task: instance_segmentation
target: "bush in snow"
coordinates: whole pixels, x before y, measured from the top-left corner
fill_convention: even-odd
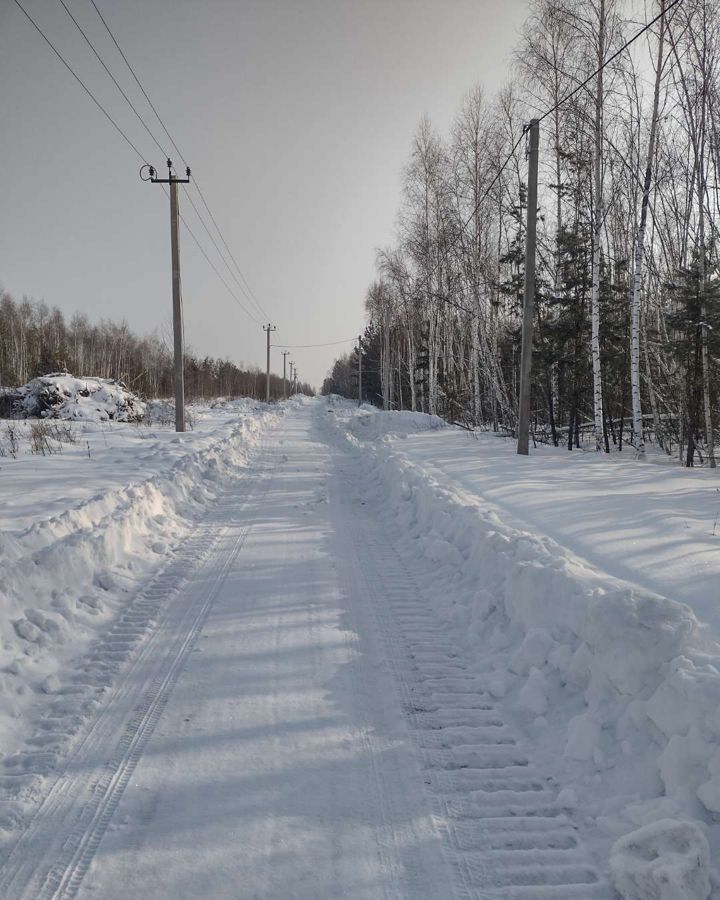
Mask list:
[[[66,373],[54,373],[36,378],[19,388],[3,392],[3,405],[7,413],[9,407],[14,415],[36,418],[55,418],[77,420],[134,422],[142,420],[145,414],[145,404],[120,381],[89,377],[79,378]]]

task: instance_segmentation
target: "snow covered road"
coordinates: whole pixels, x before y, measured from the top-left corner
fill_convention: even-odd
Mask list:
[[[298,404],[265,423],[255,449],[244,456],[244,476],[231,479],[162,570],[148,581],[100,641],[48,699],[25,751],[3,760],[0,822],[9,834],[0,860],[0,896],[5,900],[232,898],[254,900],[612,900],[606,855],[612,837],[682,809],[656,803],[659,742],[651,756],[639,703],[623,720],[623,748],[610,729],[625,708],[600,678],[618,662],[598,646],[550,624],[548,633],[522,626],[523,604],[545,604],[546,616],[554,614],[543,578],[562,591],[577,577],[575,564],[559,567],[548,546],[513,537],[467,502],[461,507],[392,449],[378,457],[348,441],[330,406],[319,400]],[[13,792],[38,806],[30,820],[14,819]],[[565,759],[565,745],[590,740],[589,756]],[[650,686],[628,695],[623,684],[622,703],[650,697]],[[657,677],[650,668],[630,673],[640,685]],[[692,778],[708,778],[699,756]],[[653,648],[652,666],[665,666]],[[581,693],[589,677],[590,700]]]
[[[306,408],[270,430],[246,480],[225,495],[191,540],[208,545],[192,548],[202,559],[101,707],[91,729],[58,773],[45,800],[0,870],[0,895],[4,898],[127,897],[304,898],[449,898],[441,840],[427,808],[419,765],[412,752],[388,670],[362,597],[342,590],[343,577],[336,562],[340,538],[332,525],[327,487],[332,465],[329,448],[312,439],[313,412]],[[144,607],[164,592],[164,581],[134,603],[122,627],[145,626]]]

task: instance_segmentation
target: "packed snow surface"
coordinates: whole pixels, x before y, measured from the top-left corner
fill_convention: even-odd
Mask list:
[[[383,413],[338,399],[301,399],[274,406],[228,401],[194,410],[194,431],[176,437],[168,424],[81,423],[62,451],[38,456],[21,436],[14,455],[0,459],[0,611],[0,895],[4,900],[228,897],[448,900],[477,896],[487,900],[718,900],[720,841],[720,656],[717,621],[677,573],[691,559],[702,560],[705,583],[720,584],[720,564],[711,550],[714,480],[704,472],[676,473],[663,466],[541,451],[519,460],[503,440],[471,435],[420,414]]]

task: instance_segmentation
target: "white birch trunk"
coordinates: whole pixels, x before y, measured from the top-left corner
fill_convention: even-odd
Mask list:
[[[602,118],[603,96],[603,73],[601,68],[597,77],[597,89],[595,107],[594,160],[594,189],[595,195],[592,250],[591,334],[591,352],[593,376],[593,395],[595,447],[597,452],[603,451],[603,401],[600,347],[600,261],[603,199],[602,194]],[[605,36],[605,0],[600,0],[598,44],[598,66],[601,67],[604,62]]]
[[[645,441],[642,414],[640,379],[640,305],[643,274],[645,238],[652,176],[652,164],[655,152],[661,78],[662,72],[665,25],[665,0],[660,0],[661,8],[660,32],[650,132],[641,206],[640,220],[636,239],[634,272],[631,301],[631,383],[633,431],[638,457],[642,459],[645,455]]]

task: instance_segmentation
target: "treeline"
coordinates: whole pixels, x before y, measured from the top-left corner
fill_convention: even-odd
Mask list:
[[[130,330],[126,323],[103,320],[93,325],[84,314],[75,314],[68,323],[60,309],[26,299],[18,303],[8,293],[0,291],[0,387],[16,387],[35,377],[64,369],[74,374],[121,380],[135,392],[146,398],[173,397],[173,348],[157,336],[139,337]],[[265,374],[258,367],[242,368],[227,360],[197,356],[190,348],[185,349],[185,387],[187,400],[242,396],[265,399]],[[282,377],[271,375],[271,398],[276,399],[283,397]],[[312,395],[312,388],[308,384],[301,384],[298,390]]]
[[[648,436],[687,465],[714,464],[720,385],[720,244],[718,240],[720,165],[720,6],[716,0],[685,0],[677,5],[655,0],[645,6],[620,0],[534,0],[517,52],[513,81],[493,99],[475,87],[464,99],[449,135],[440,135],[426,119],[420,122],[405,171],[397,241],[377,255],[377,280],[368,291],[368,391],[386,395],[392,407],[425,410],[458,421],[513,432],[516,427],[524,260],[527,168],[525,138],[513,147],[528,120],[551,110],[542,122],[532,414],[534,436],[572,449],[585,440],[601,452],[629,441],[642,454]],[[357,366],[356,352],[339,363],[325,388],[348,382]],[[638,29],[644,15],[662,18],[629,49],[611,58]],[[606,61],[602,74],[590,77]]]

